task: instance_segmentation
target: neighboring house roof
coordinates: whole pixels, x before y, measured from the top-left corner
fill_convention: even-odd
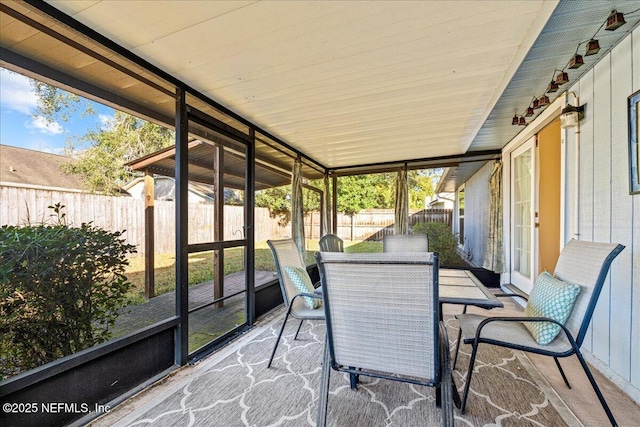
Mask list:
[[[455,199],[455,194],[448,192],[442,192],[444,193],[439,193],[435,195],[434,199],[428,203],[429,207],[432,207],[440,205],[447,209],[452,209],[454,205]]]
[[[59,189],[82,191],[83,183],[79,176],[68,174],[61,169],[61,165],[75,161],[73,159],[65,156],[5,145],[0,145],[0,185],[7,185],[36,188]]]

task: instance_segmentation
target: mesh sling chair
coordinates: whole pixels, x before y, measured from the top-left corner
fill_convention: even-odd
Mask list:
[[[325,252],[344,252],[344,247],[343,240],[334,234],[328,234],[319,239],[319,245],[320,251]],[[350,374],[350,387],[356,390],[358,381],[358,376],[354,374]]]
[[[570,385],[560,364],[558,358],[576,355],[600,402],[612,425],[617,424],[580,350],[606,277],[613,259],[624,249],[623,245],[572,240],[562,249],[555,268],[554,277],[564,282],[579,285],[580,289],[569,317],[564,324],[545,317],[489,317],[473,314],[464,314],[456,316],[461,328],[464,344],[472,344],[472,349],[460,411],[464,413],[478,347],[482,343],[495,345],[553,357],[566,385]],[[555,339],[546,345],[540,345],[525,326],[523,322],[551,322],[560,326],[561,330]],[[460,343],[459,338],[456,349],[456,359]]]
[[[301,292],[293,283],[289,275],[285,270],[287,266],[300,268],[306,271],[306,266],[301,257],[297,247],[293,239],[286,239],[282,240],[268,240],[267,243],[271,250],[274,258],[277,273],[286,310],[286,314],[273,349],[267,366],[270,367],[288,319],[291,316],[300,320],[294,339],[296,340],[304,320],[324,320],[324,310],[321,304],[318,308],[311,309],[307,307],[301,298],[322,299],[322,296],[311,292]]]
[[[428,252],[428,239],[426,234],[412,234],[410,235],[385,235],[383,238],[383,252]]]
[[[320,251],[325,252],[344,252],[343,240],[334,234],[327,234],[320,238],[319,243]]]
[[[317,252],[315,256],[319,267],[323,291],[327,332],[319,396],[318,427],[326,424],[330,370],[436,387],[440,388],[441,394],[438,400],[441,404],[443,425],[453,425],[452,383],[449,362],[449,348],[447,335],[438,313],[438,257],[429,253],[363,253],[351,254],[327,252]]]

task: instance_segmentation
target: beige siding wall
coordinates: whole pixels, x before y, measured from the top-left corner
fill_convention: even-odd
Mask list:
[[[629,139],[627,117],[627,98],[640,89],[640,27],[638,27],[568,90],[578,94],[580,105],[586,104],[584,120],[580,122],[579,153],[576,148],[575,130],[562,131],[564,158],[564,186],[562,190],[564,206],[563,242],[576,238],[583,240],[623,243],[626,247],[613,263],[594,315],[589,333],[583,345],[587,358],[616,383],[636,401],[640,403],[640,300],[640,194],[629,195]],[[483,168],[466,183],[465,233],[474,233],[467,239],[485,241],[488,216],[481,202],[488,208],[488,172]],[[475,262],[484,253],[478,244],[468,245]],[[508,210],[505,210],[505,226],[509,223]],[[569,101],[573,104],[573,97],[569,95]]]
[[[640,195],[629,195],[629,166],[627,108],[627,97],[640,89],[640,28],[636,28],[633,33],[626,38],[570,89],[579,96],[580,104],[586,104],[585,119],[581,122],[580,133],[579,164],[576,165],[575,132],[566,131],[566,241],[578,233],[580,239],[621,243],[627,247],[614,262],[594,315],[590,332],[583,347],[594,356],[593,361],[636,400],[640,401],[640,294]],[[579,179],[578,210],[576,215],[575,167],[579,167]]]

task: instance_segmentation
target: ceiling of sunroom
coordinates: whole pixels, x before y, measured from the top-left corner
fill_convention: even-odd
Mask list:
[[[523,112],[534,95],[542,94],[555,69],[562,69],[578,43],[592,36],[613,8],[627,12],[640,7],[640,1],[545,1],[541,0],[455,1],[153,1],[59,0],[48,3],[256,125],[329,168],[455,156],[470,152],[500,149],[523,128],[511,125],[512,116]],[[634,14],[627,25],[614,32],[600,31],[601,54],[585,58],[586,66],[570,72],[571,82],[593,66],[602,55],[637,24],[639,17]],[[24,55],[37,46],[36,37],[27,32],[9,36],[3,25],[3,46]],[[53,50],[35,55],[46,64],[83,78],[84,66],[73,61],[66,65],[56,60],[60,54]],[[170,116],[171,98],[159,82],[160,96],[141,99],[140,104]],[[92,81],[110,91],[114,85],[96,75]],[[159,101],[169,106],[164,110],[154,107]],[[5,19],[8,32],[13,23]]]
[[[284,140],[326,166],[332,167],[460,154],[465,152],[552,12],[556,1],[494,1],[162,1],[150,3],[141,1],[120,2],[102,1],[51,1],[52,5]]]

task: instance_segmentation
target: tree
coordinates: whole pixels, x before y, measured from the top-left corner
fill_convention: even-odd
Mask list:
[[[88,188],[92,191],[98,191],[110,194],[115,193],[119,187],[130,181],[134,176],[133,170],[125,167],[125,163],[174,144],[174,132],[170,130],[117,110],[108,126],[87,133],[79,137],[75,142],[69,141],[68,153],[75,156],[77,161],[63,166],[66,172],[82,176]],[[78,149],[88,143],[90,147],[83,151]]]
[[[440,175],[432,170],[415,170],[413,171],[409,171],[408,175],[409,193],[409,209],[425,209],[425,199],[434,195],[434,182]]]
[[[85,103],[79,96],[37,80],[29,79],[31,85],[37,98],[36,113],[33,117],[43,117],[50,123],[57,120],[68,121],[71,115],[76,114],[83,103],[85,109],[80,113],[83,115],[95,114],[91,101],[84,99]]]
[[[290,202],[291,189],[291,185],[285,185],[255,192],[255,203],[256,207],[269,208],[269,213],[271,218],[278,218],[278,224],[282,227],[286,226],[291,221],[291,200]]]
[[[258,207],[269,208],[269,213],[271,218],[278,218],[278,224],[283,227],[287,225],[291,220],[291,185],[281,186],[263,190],[256,192],[255,199],[255,205]],[[303,188],[303,214],[305,215],[311,211],[318,211],[320,208],[320,198],[316,192]],[[308,182],[309,185],[319,188],[321,181],[316,180]]]
[[[338,179],[337,210],[349,215],[353,215],[364,209],[383,208],[388,208],[388,194],[386,198],[384,194],[389,187],[394,185],[395,181],[388,179],[391,177],[386,174],[369,174],[367,175],[357,175],[341,177]]]
[[[395,194],[396,172],[391,172],[384,173],[346,176],[338,177],[337,210],[348,215],[353,215],[364,209],[393,209],[395,204]],[[256,206],[269,208],[271,218],[279,218],[279,223],[282,227],[289,223],[291,215],[290,185],[260,191],[256,193]],[[411,209],[424,209],[425,197],[434,195],[434,182],[441,172],[437,170],[414,170],[409,172],[409,204]],[[303,190],[305,214],[312,210],[319,210],[320,202],[315,192]],[[307,183],[324,191],[322,180],[312,180]]]
[[[77,158],[76,162],[67,164],[62,168],[65,172],[81,176],[90,191],[115,194],[118,188],[132,179],[134,175],[133,171],[125,167],[125,163],[174,144],[174,131],[120,111],[115,111],[114,116],[102,125],[82,135],[67,139],[67,155]],[[37,116],[43,117],[50,122],[57,120],[67,121],[71,115],[77,114],[82,107],[81,115],[96,115],[91,102],[76,95],[36,80],[30,80],[37,97]]]
[[[392,209],[395,205],[395,194],[396,172],[388,172],[384,173],[341,177],[338,181],[338,211],[352,215],[363,209]],[[434,195],[434,180],[439,177],[440,171],[436,170],[412,170],[408,172],[409,195],[409,208],[414,209],[424,209],[425,197]]]

